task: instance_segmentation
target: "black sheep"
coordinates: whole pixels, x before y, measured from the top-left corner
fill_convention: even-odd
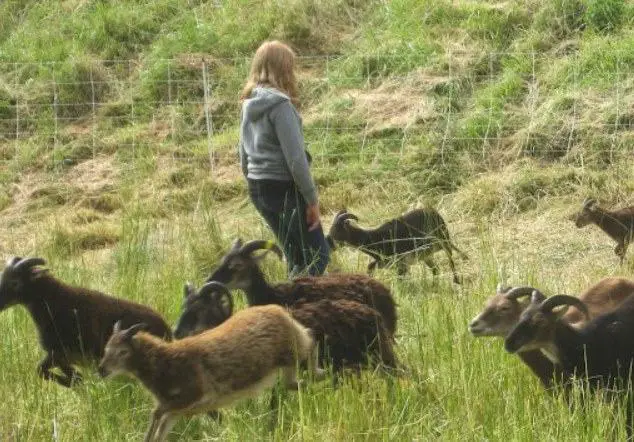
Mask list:
[[[73,368],[74,364],[89,361],[98,361],[102,357],[106,343],[112,332],[114,324],[120,320],[123,327],[129,327],[138,323],[146,323],[148,332],[160,337],[171,339],[171,330],[161,316],[150,308],[133,302],[108,296],[94,290],[67,285],[53,277],[47,270],[40,267],[46,263],[42,258],[20,258],[16,257],[8,261],[0,279],[0,312],[14,305],[23,305],[29,312],[36,325],[41,345],[46,352],[46,357],[39,363],[38,372],[42,378],[54,380],[60,384],[67,387],[81,379],[79,373]],[[62,372],[62,376],[50,370],[57,366]]]
[[[336,242],[346,243],[357,248],[371,257],[373,261],[368,265],[368,272],[372,273],[377,266],[380,268],[392,263],[396,264],[399,275],[407,273],[409,265],[413,260],[420,258],[430,267],[435,276],[438,272],[438,268],[432,257],[433,253],[442,250],[446,252],[453,275],[454,283],[460,283],[452,257],[452,249],[464,256],[467,256],[451,242],[447,225],[439,213],[434,209],[415,209],[399,217],[388,221],[375,228],[366,230],[352,223],[351,220],[358,221],[356,216],[344,210],[338,212],[335,216],[327,237],[330,246],[334,250]]]
[[[561,306],[575,306],[588,317],[589,315],[586,305],[578,298],[565,295],[557,295],[542,301],[534,292],[528,308],[522,313],[520,320],[505,339],[505,349],[512,353],[540,348],[556,363],[560,365],[564,380],[569,380],[576,376],[587,380],[590,387],[621,391],[634,381],[632,369],[634,361],[634,298],[628,298],[613,311],[596,317],[587,323],[584,327],[577,329],[560,319],[566,310],[553,312],[554,308]],[[632,414],[631,401],[628,401],[627,428],[629,439],[632,435]]]

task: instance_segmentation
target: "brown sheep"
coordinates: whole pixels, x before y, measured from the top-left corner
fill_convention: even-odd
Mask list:
[[[596,200],[592,199],[587,199],[584,203],[581,211],[571,217],[577,227],[581,228],[590,224],[595,224],[609,236],[617,242],[614,252],[620,259],[620,264],[623,264],[627,249],[634,236],[634,206],[612,211],[606,210],[598,206]]]
[[[359,369],[371,362],[379,363],[388,368],[395,368],[397,363],[389,333],[384,328],[381,317],[376,310],[364,304],[344,299],[319,299],[319,300],[294,303],[288,307],[291,316],[303,325],[311,330],[319,348],[319,360],[321,365],[331,364],[335,371],[348,367]],[[231,293],[219,282],[208,282],[197,293],[191,284],[185,285],[185,297],[181,314],[174,333],[177,338],[194,335],[223,323],[232,313]]]
[[[151,392],[157,403],[153,412],[145,441],[163,441],[178,417],[212,411],[229,406],[244,398],[252,397],[275,384],[278,372],[281,371],[286,386],[291,389],[297,389],[297,363],[306,363],[318,378],[323,377],[323,372],[315,366],[314,341],[309,330],[298,323],[280,306],[269,305],[244,309],[231,317],[218,327],[195,336],[168,342],[146,333],[137,333],[144,325],[138,324],[122,331],[118,322],[106,347],[105,353],[99,367],[99,372],[103,377],[123,372],[134,376]]]
[[[69,387],[82,378],[72,365],[93,361],[97,361],[102,357],[105,346],[115,323],[120,320],[125,327],[141,322],[147,323],[150,334],[171,339],[171,330],[161,316],[150,308],[133,302],[108,296],[95,290],[67,285],[50,275],[48,271],[39,267],[45,264],[45,260],[41,258],[29,258],[23,259],[16,257],[8,261],[0,280],[0,312],[18,303],[27,309],[36,325],[41,345],[46,352],[46,356],[38,365],[38,373],[42,378],[53,380],[64,386]],[[51,371],[56,366],[62,371],[63,376]]]
[[[497,293],[487,301],[484,309],[469,323],[469,331],[476,337],[492,336],[505,337],[517,323],[523,311],[528,307],[530,297],[535,291],[538,298],[547,299],[542,293],[532,287],[524,287],[504,288],[498,284]],[[614,310],[625,300],[634,295],[634,281],[619,277],[606,277],[588,288],[579,295],[579,299],[583,302],[588,311],[590,319]],[[558,369],[538,349],[517,353],[521,359],[536,375],[545,387],[551,388],[554,373],[558,377]],[[574,306],[570,306],[561,319],[577,329],[584,326],[588,321],[583,312]]]

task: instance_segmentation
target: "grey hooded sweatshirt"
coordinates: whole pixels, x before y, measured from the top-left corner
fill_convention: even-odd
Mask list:
[[[239,151],[242,170],[246,178],[255,180],[264,179],[283,181],[294,181],[301,194],[309,205],[317,202],[317,191],[309,169],[308,159],[305,149],[300,116],[288,96],[273,88],[255,87],[250,98],[243,101],[241,117]]]

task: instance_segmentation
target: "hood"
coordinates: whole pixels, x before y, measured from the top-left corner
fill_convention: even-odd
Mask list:
[[[276,105],[284,101],[289,101],[289,97],[283,93],[275,89],[260,87],[255,87],[251,93],[251,97],[245,100],[243,106],[243,115],[245,120],[254,121],[260,118]]]

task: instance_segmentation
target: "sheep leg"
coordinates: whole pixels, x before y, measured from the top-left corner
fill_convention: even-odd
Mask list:
[[[295,391],[299,389],[299,383],[297,379],[297,370],[295,366],[283,367],[283,373],[284,383],[287,389]]]
[[[42,378],[48,380],[52,380],[65,387],[71,387],[75,370],[67,364],[60,365],[60,367],[66,376],[62,376],[51,372],[51,369],[56,366],[52,353],[48,353],[38,366],[38,375]]]
[[[444,249],[447,255],[450,266],[453,276],[453,282],[457,284],[461,284],[460,278],[458,276],[456,272],[455,265],[453,259],[451,248],[449,245],[445,244]]]
[[[174,425],[176,417],[173,412],[157,408],[153,413],[151,425],[146,436],[146,442],[152,441],[161,442],[167,439],[167,435]],[[149,432],[152,430],[153,434]]]
[[[625,253],[626,246],[624,241],[620,241],[614,249],[614,253],[620,258],[620,264],[622,265],[624,261]]]
[[[319,367],[319,343],[316,341],[311,350],[311,354],[307,361],[308,369],[312,374],[314,381],[320,381],[326,378],[326,371]]]
[[[438,275],[439,270],[437,265],[433,259],[430,255],[427,255],[422,258],[424,263],[430,268],[434,277]]]
[[[396,262],[396,273],[398,276],[402,276],[406,275],[408,270],[408,266],[404,258],[400,259]]]

